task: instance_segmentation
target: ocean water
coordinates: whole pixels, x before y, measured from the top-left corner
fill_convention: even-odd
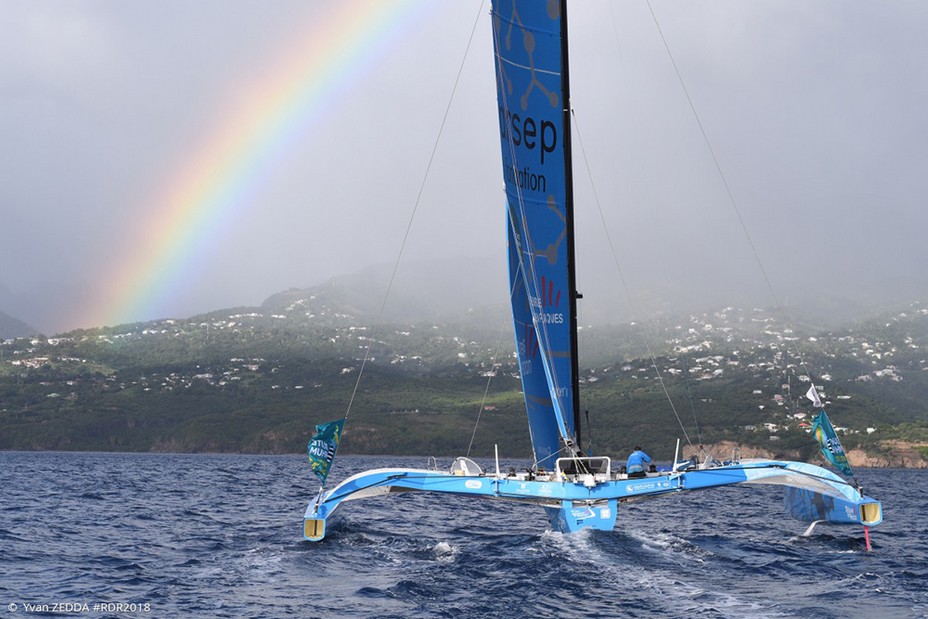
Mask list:
[[[322,543],[303,542],[301,532],[303,509],[317,487],[304,457],[2,452],[0,462],[0,610],[10,616],[177,617],[547,617],[928,617],[928,471],[867,469],[858,473],[868,492],[884,502],[884,523],[871,531],[873,550],[866,552],[862,528],[821,524],[807,537],[804,525],[783,516],[782,491],[775,488],[725,488],[621,506],[615,530],[567,535],[549,532],[542,509],[506,503],[411,493],[343,504]],[[369,467],[426,465],[426,458],[338,457],[330,483]]]

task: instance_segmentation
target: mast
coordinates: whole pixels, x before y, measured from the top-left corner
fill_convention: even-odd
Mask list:
[[[581,413],[579,387],[579,358],[577,300],[583,296],[577,291],[576,282],[574,222],[574,206],[572,175],[571,126],[569,80],[567,5],[567,0],[560,0],[560,9],[562,82],[563,130],[565,189],[566,234],[570,313],[570,354],[572,366],[572,378],[571,382],[576,449],[582,452],[581,431]]]

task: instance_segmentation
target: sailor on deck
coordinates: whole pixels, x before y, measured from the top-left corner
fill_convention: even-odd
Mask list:
[[[634,451],[630,455],[627,461],[626,470],[629,477],[641,477],[645,476],[644,465],[646,463],[650,463],[652,460],[646,453],[642,451],[640,447],[636,446]]]

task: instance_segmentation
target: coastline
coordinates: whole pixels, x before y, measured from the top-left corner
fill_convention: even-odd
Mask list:
[[[858,468],[889,468],[928,469],[928,462],[918,448],[925,449],[925,444],[896,440],[890,440],[879,443],[883,453],[875,453],[857,449],[848,450],[847,455],[850,466]],[[726,459],[736,452],[743,458],[758,458],[802,460],[796,450],[777,451],[744,445],[729,441],[704,445],[704,452],[720,459]],[[828,463],[822,458],[817,458],[812,463],[827,467]]]

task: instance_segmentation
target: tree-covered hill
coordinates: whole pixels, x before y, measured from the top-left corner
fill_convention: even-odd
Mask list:
[[[0,340],[18,337],[23,337],[37,333],[37,330],[24,322],[13,317],[1,311],[0,312]]]
[[[413,323],[373,325],[372,313],[358,299],[331,286],[280,293],[258,308],[242,308],[191,318],[76,331],[52,338],[35,336],[5,340],[0,347],[0,449],[159,451],[231,451],[283,453],[302,452],[315,424],[344,416],[350,402],[349,425],[341,449],[348,452],[435,455],[492,454],[496,444],[505,456],[527,456],[530,450],[508,316],[503,308],[471,309],[445,322],[421,318]],[[884,454],[893,440],[928,443],[928,308],[915,305],[837,330],[824,330],[762,310],[733,308],[622,325],[585,325],[581,330],[581,406],[586,411],[582,441],[599,453],[623,453],[635,442],[647,443],[660,458],[670,458],[676,438],[688,439],[693,446],[724,441],[809,458],[816,448],[805,429],[813,412],[804,396],[812,379],[824,394],[834,423],[843,428],[845,446]]]

